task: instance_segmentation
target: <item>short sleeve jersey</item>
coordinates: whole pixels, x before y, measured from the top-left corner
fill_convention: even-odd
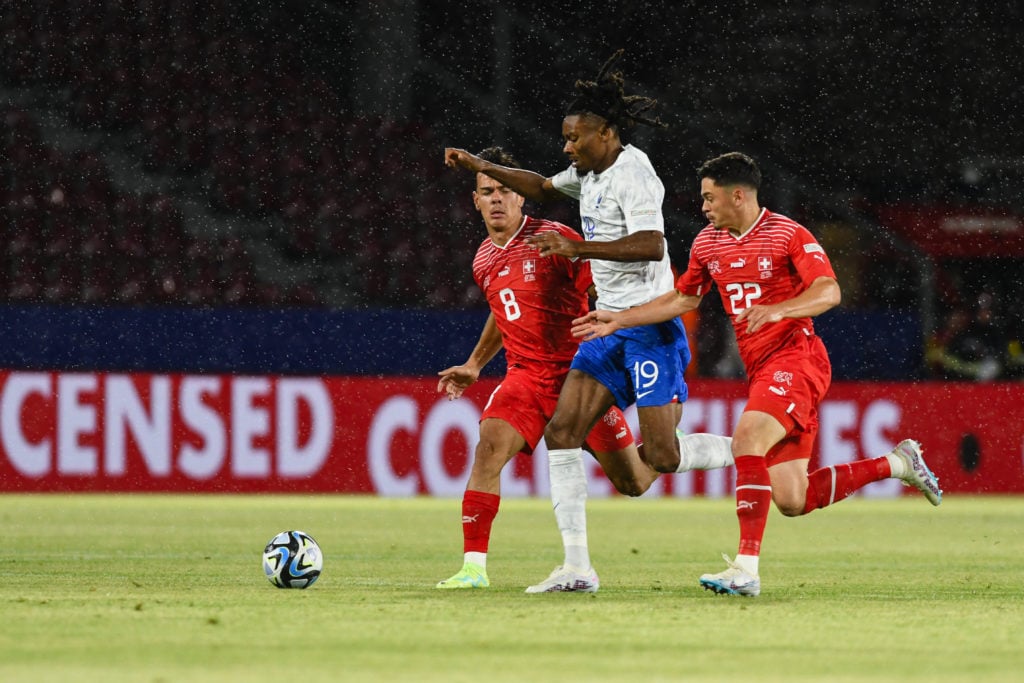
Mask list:
[[[835,273],[824,250],[808,230],[788,217],[764,209],[752,228],[738,238],[709,224],[696,237],[691,248],[687,270],[677,280],[676,287],[682,294],[702,296],[708,293],[712,282],[716,285],[727,313],[732,321],[741,357],[749,377],[777,350],[784,347],[795,332],[813,335],[813,324],[810,318],[788,319],[761,327],[753,334],[746,332],[746,321],[737,322],[736,317],[744,309],[757,304],[774,304],[794,297],[806,290],[817,277],[835,278]]]
[[[589,307],[588,289],[591,283],[590,267],[586,261],[558,256],[540,257],[536,249],[525,244],[527,237],[550,230],[571,239],[581,240],[579,234],[564,224],[524,216],[523,224],[515,235],[503,246],[496,246],[488,236],[480,245],[474,259],[472,269],[474,278],[484,294],[502,337],[508,365],[533,365],[540,363],[567,363],[573,358],[579,343],[571,334],[571,320],[585,314]]]
[[[655,230],[664,234],[664,220],[662,210],[664,187],[645,153],[631,145],[626,145],[612,166],[600,173],[589,172],[580,177],[573,165],[551,178],[553,186],[564,194],[579,200],[582,234],[587,241],[614,241],[640,231]],[[598,297],[597,308],[610,310],[622,310],[643,304],[670,290],[673,278],[667,247],[661,261],[619,262],[594,259],[590,261]]]

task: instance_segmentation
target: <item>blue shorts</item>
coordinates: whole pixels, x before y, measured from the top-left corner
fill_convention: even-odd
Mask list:
[[[620,330],[612,335],[582,342],[570,367],[591,375],[611,391],[619,408],[624,409],[634,403],[641,407],[663,405],[674,402],[684,402],[688,396],[684,373],[691,357],[684,327],[678,317],[673,320],[657,324]]]

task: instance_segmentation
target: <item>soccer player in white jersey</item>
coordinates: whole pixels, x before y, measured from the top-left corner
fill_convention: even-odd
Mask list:
[[[750,157],[733,152],[707,161],[699,169],[703,212],[710,222],[694,239],[687,269],[678,279],[674,289],[643,306],[625,311],[593,311],[574,323],[574,334],[584,339],[597,339],[632,326],[673,319],[696,308],[713,283],[717,287],[733,326],[748,379],[748,401],[733,434],[732,448],[736,467],[736,513],[740,528],[739,553],[723,572],[700,576],[701,585],[718,593],[754,596],[760,593],[759,556],[771,501],[786,516],[799,516],[840,501],[870,483],[892,477],[920,490],[933,505],[940,505],[942,493],[937,478],[926,465],[918,443],[907,438],[883,456],[807,471],[818,429],[817,408],[832,382],[830,360],[821,339],[815,334],[811,318],[839,304],[841,292],[826,252],[805,227],[760,205],[757,194],[762,173]]]
[[[620,311],[639,306],[672,289],[672,276],[664,235],[662,208],[664,189],[646,154],[621,140],[620,132],[638,124],[661,126],[661,122],[643,115],[657,103],[649,98],[625,94],[622,74],[610,69],[622,54],[621,49],[604,64],[595,81],[576,81],[577,97],[570,105],[562,122],[563,150],[571,161],[570,167],[549,179],[531,171],[491,164],[461,149],[445,149],[445,164],[490,176],[528,199],[541,202],[568,196],[579,200],[583,243],[553,232],[538,234],[527,241],[542,255],[590,260],[599,309]],[[588,431],[610,407],[636,404],[645,460],[659,473],[723,467],[733,463],[728,438],[710,434],[678,435],[676,430],[688,392],[683,376],[690,354],[682,322],[677,318],[581,344],[573,360],[554,413],[544,432],[549,458],[552,501],[566,549],[565,561],[544,581],[527,589],[531,593],[559,591],[582,583],[593,574],[587,545],[585,507],[586,485],[581,448]]]

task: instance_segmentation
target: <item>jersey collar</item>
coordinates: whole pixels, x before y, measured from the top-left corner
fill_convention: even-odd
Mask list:
[[[498,245],[490,235],[489,238],[494,246],[499,249],[506,249],[510,243],[511,243],[519,236],[526,224],[529,217],[524,213],[522,221],[518,229],[509,238],[504,245]]]
[[[750,234],[762,223],[768,212],[766,208],[762,207],[761,211],[758,216],[748,229],[747,229],[737,236],[733,236],[736,241],[740,241]],[[731,231],[729,234],[732,235]]]

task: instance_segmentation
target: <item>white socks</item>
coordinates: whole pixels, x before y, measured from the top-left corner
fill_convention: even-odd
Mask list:
[[[732,563],[751,576],[756,577],[759,575],[759,556],[749,555],[737,555]]]
[[[677,432],[680,449],[680,464],[676,472],[681,473],[696,469],[703,470],[709,470],[723,468],[735,464],[731,449],[732,438],[708,433],[701,433],[685,435]]]
[[[891,471],[890,477],[900,479],[907,474],[905,464],[903,459],[894,453],[890,453],[883,456],[889,463]]]
[[[483,568],[486,568],[487,553],[479,552],[464,552],[464,563],[469,563],[478,565]]]
[[[586,519],[587,484],[581,448],[569,449],[552,449],[548,451],[550,486],[550,493],[557,524],[563,540],[565,556],[564,564],[584,571],[591,567],[588,546]],[[723,468],[734,464],[731,448],[732,438],[706,433],[679,436],[681,461],[677,473],[696,469],[706,470]]]
[[[583,571],[591,567],[588,548],[585,507],[587,495],[587,485],[581,447],[573,449],[555,449],[548,452],[549,463],[550,493],[557,524],[562,536],[565,553],[564,566],[571,566]]]

